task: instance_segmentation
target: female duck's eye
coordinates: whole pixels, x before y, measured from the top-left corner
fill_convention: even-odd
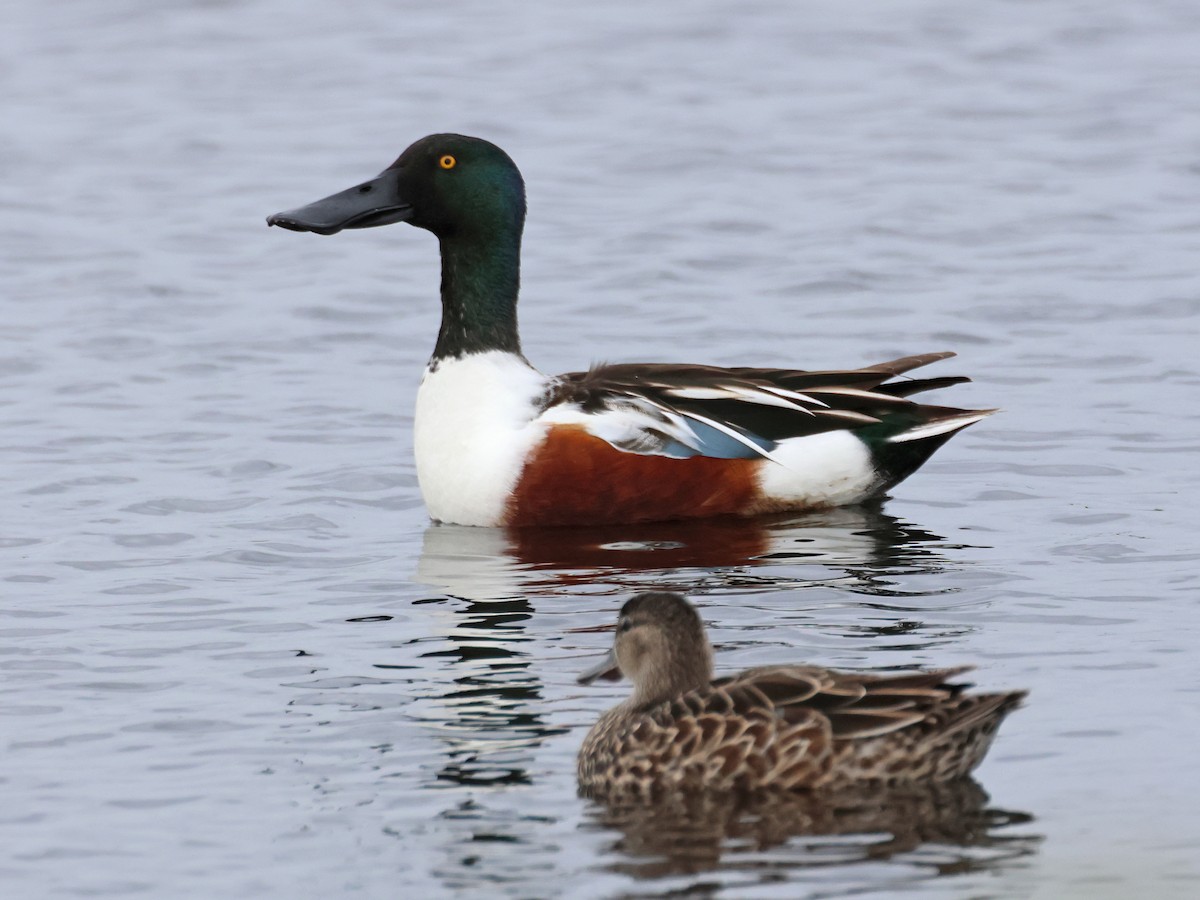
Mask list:
[[[626,618],[620,621],[618,627],[618,632],[628,632],[633,626],[632,621]]]
[[[451,155],[448,154],[441,156],[438,162],[441,168],[447,170],[454,168],[456,166],[457,162],[456,158]]]

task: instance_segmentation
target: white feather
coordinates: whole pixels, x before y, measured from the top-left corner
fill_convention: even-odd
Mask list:
[[[729,400],[796,410],[811,414],[811,410],[800,404],[804,402],[824,407],[828,405],[799,393],[770,388],[765,386],[727,385],[718,387],[678,387],[665,390],[666,395],[682,399],[703,400]]]
[[[736,399],[755,404],[792,409],[812,414],[811,410],[782,395],[756,388],[740,387],[734,389]]]
[[[828,408],[828,404],[807,394],[789,390],[784,388],[768,385],[764,385],[762,389],[767,392],[798,401],[799,403]]]
[[[417,395],[414,425],[414,443],[418,480],[430,514],[435,520],[457,524],[493,526],[501,524],[509,496],[520,476],[526,457],[543,438],[547,426],[536,418],[536,403],[545,390],[547,379],[519,357],[499,350],[439,361],[436,369],[426,371]]]
[[[893,436],[887,440],[891,443],[900,443],[927,438],[959,430],[990,415],[992,411],[985,411],[980,413],[970,413],[964,415],[944,418],[916,426]]]
[[[846,431],[833,431],[781,441],[771,454],[771,461],[759,469],[760,486],[765,498],[780,509],[789,506],[838,506],[858,502],[866,498],[877,484],[877,476],[868,450],[861,440]]]
[[[856,388],[841,386],[811,388],[811,392],[815,394],[831,394],[840,396],[855,397],[877,402],[881,401],[889,403],[894,403],[897,399],[889,395]]]
[[[706,400],[735,399],[736,395],[731,388],[721,387],[670,387],[663,390],[666,395],[683,399]]]
[[[821,411],[821,415],[827,418],[839,419],[848,423],[853,427],[857,427],[867,424],[876,424],[882,420],[877,417],[856,411],[829,409]]]
[[[560,404],[547,410],[538,421],[547,425],[579,425],[591,434],[629,452],[656,453],[662,449],[661,434],[697,451],[701,442],[679,414],[672,409],[655,403],[648,398],[627,394],[618,400],[611,401],[601,410],[586,413],[576,404]]]

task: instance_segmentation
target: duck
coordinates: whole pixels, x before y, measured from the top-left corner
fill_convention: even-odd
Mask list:
[[[580,684],[626,676],[634,685],[630,698],[603,714],[586,735],[576,761],[581,794],[602,799],[650,798],[677,791],[843,791],[875,786],[889,789],[965,779],[984,757],[1002,720],[1020,705],[1027,692],[968,693],[970,685],[952,681],[971,667],[878,674],[853,673],[808,665],[769,665],[714,679],[712,650],[699,614],[683,595],[653,590],[632,596],[619,611],[613,645],[606,657],[578,678]],[[611,630],[612,625],[574,631]]]
[[[419,487],[432,520],[449,524],[488,526],[608,525],[830,509],[880,497],[922,465],[951,436],[995,411],[925,405],[909,399],[911,395],[968,381],[963,375],[912,379],[906,373],[954,355],[948,351],[915,355],[856,369],[820,371],[763,367],[725,368],[701,364],[595,364],[584,371],[546,377],[522,355],[517,318],[521,240],[526,214],[525,181],[509,155],[488,140],[457,134],[433,134],[415,142],[377,177],[312,203],[267,217],[268,226],[323,235],[404,222],[435,234],[440,245],[442,318],[434,349],[419,386],[414,415],[414,452]]]

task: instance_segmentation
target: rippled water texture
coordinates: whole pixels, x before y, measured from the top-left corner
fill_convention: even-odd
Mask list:
[[[1192,897],[1200,893],[1197,534],[1200,436],[1200,9],[1193,3],[1008,2],[433,4],[61,0],[0,8],[0,417],[0,748],[0,894],[7,897],[663,896]],[[266,229],[263,217],[373,176],[417,136],[442,129],[483,135],[510,150],[530,184],[522,324],[527,355],[550,372],[598,359],[853,367],[908,353],[957,349],[930,374],[970,373],[976,382],[940,394],[946,403],[1004,409],[957,438],[880,508],[777,521],[544,534],[429,526],[417,489],[410,450],[412,397],[437,328],[435,242],[405,225],[326,238]],[[679,804],[646,810],[606,809],[576,798],[572,760],[584,730],[625,688],[573,683],[607,638],[567,629],[607,623],[631,590],[652,585],[688,591],[711,629],[720,670],[800,659],[844,668],[976,664],[982,688],[1031,688],[1031,702],[1007,722],[974,787],[827,806]]]

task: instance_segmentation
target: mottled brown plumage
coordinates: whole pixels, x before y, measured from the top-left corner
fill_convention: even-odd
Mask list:
[[[613,650],[605,661],[581,677],[581,682],[624,674],[635,684],[632,698],[604,714],[584,740],[578,759],[578,778],[585,793],[598,796],[650,795],[661,789],[757,790],[833,789],[871,783],[893,785],[922,781],[946,781],[966,776],[982,760],[1001,721],[1024,698],[1024,691],[973,695],[949,680],[968,668],[876,675],[840,672],[813,666],[765,666],[713,681],[710,649],[700,617],[679,594],[652,592],[634,596],[621,610]]]

